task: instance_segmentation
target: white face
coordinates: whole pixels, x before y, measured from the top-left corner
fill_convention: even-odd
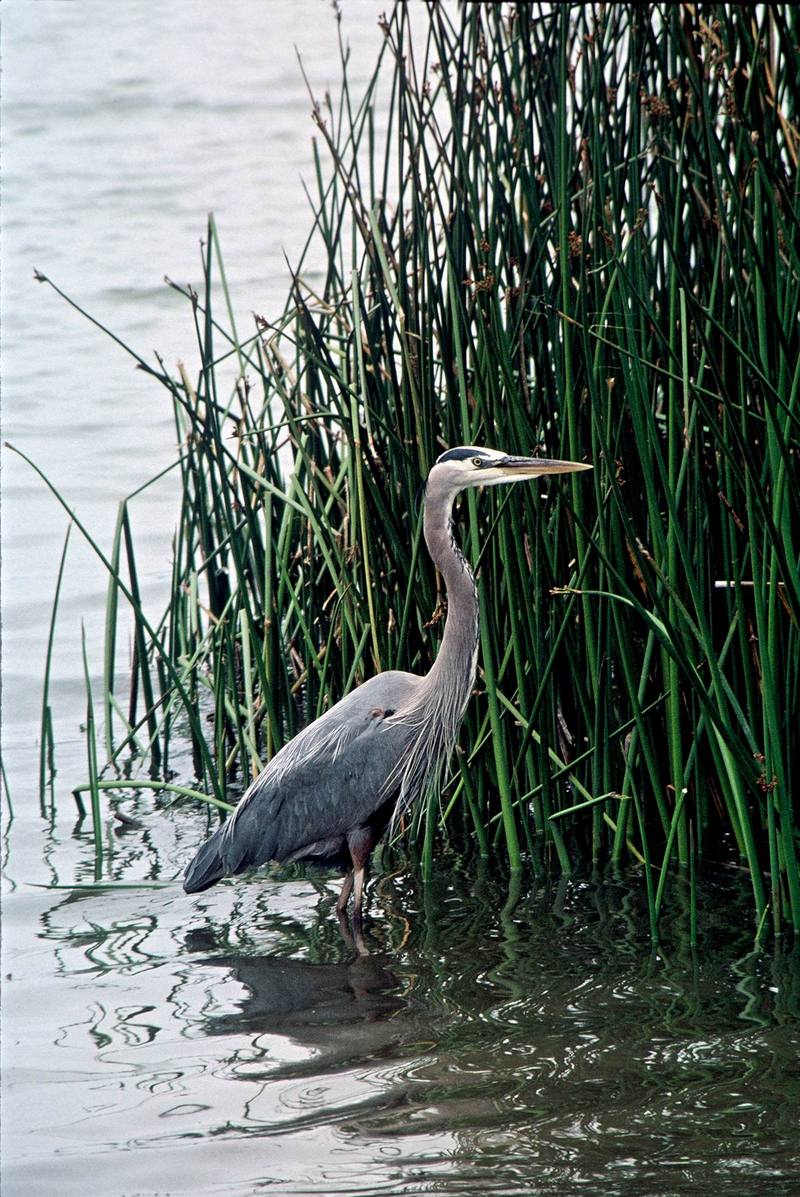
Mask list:
[[[430,479],[457,491],[468,487],[497,485],[550,474],[574,472],[592,468],[583,463],[514,456],[498,450],[475,446],[462,446],[447,451],[439,457],[430,474]]]

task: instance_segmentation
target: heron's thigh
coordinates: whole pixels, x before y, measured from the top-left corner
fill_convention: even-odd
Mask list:
[[[359,827],[348,832],[347,837],[348,846],[355,870],[358,870],[365,868],[375,842],[374,835],[369,827]]]

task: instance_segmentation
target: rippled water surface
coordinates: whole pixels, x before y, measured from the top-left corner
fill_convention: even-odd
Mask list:
[[[188,902],[175,883],[147,891],[16,893],[6,907],[15,948],[6,952],[6,1014],[19,1044],[6,1085],[7,1192],[116,1193],[406,1193],[792,1193],[800,1183],[797,1123],[800,974],[796,952],[753,956],[729,934],[709,930],[697,956],[679,945],[651,958],[634,882],[592,881],[522,894],[513,910],[499,881],[451,858],[432,887],[415,887],[412,872],[383,872],[373,884],[365,956],[343,939],[334,915],[335,884],[319,879],[251,879]],[[197,837],[199,819],[141,812],[142,829],[122,832],[116,870],[173,876]],[[736,891],[729,886],[708,892],[724,926],[736,912]]]
[[[800,1192],[800,967],[791,945],[753,953],[748,901],[735,876],[719,876],[702,893],[700,946],[694,953],[677,937],[652,955],[638,877],[595,877],[510,891],[507,879],[470,860],[442,858],[433,885],[421,887],[412,868],[389,858],[373,873],[363,955],[342,935],[333,910],[338,879],[326,874],[245,879],[187,899],[176,879],[209,825],[203,812],[134,795],[110,803],[102,877],[114,886],[96,889],[91,828],[79,820],[70,790],[85,779],[80,628],[85,621],[91,672],[101,672],[105,577],[73,535],[52,672],[58,771],[52,808],[38,804],[39,690],[50,606],[66,517],[21,460],[6,453],[3,474],[4,671],[3,916],[3,1197],[300,1194],[787,1194]],[[194,361],[193,326],[161,275],[197,284],[206,211],[216,212],[239,320],[280,309],[287,289],[283,249],[294,259],[309,229],[299,177],[312,181],[310,104],[295,60],[295,43],[318,92],[338,82],[336,25],[327,0],[228,0],[225,5],[4,0],[3,9],[4,242],[3,257],[3,433],[44,467],[103,544],[109,544],[118,502],[174,456],[171,416],[162,394],[132,369],[130,358],[31,276],[37,267],[144,354]],[[169,477],[132,505],[145,601],[156,606],[167,579],[175,496]],[[380,42],[372,0],[343,0],[354,90],[364,86]]]

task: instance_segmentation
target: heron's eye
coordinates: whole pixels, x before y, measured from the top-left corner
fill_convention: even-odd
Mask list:
[[[481,468],[483,465],[483,459],[480,457],[476,457],[472,459],[473,465],[477,468]]]

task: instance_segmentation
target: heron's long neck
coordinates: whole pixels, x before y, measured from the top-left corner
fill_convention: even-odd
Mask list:
[[[430,555],[444,579],[447,596],[447,614],[443,639],[438,655],[426,679],[426,690],[440,693],[455,719],[459,721],[472,691],[476,670],[479,621],[478,599],[473,573],[454,539],[451,516],[453,496],[445,496],[435,499],[426,495],[424,518],[424,535]]]
[[[411,734],[400,772],[392,775],[392,781],[400,786],[393,820],[429,787],[438,785],[456,742],[459,726],[474,683],[477,655],[478,625],[478,599],[473,574],[453,538],[451,516],[453,495],[441,486],[432,485],[429,477],[424,510],[424,534],[431,557],[443,576],[447,592],[448,610],[442,644],[432,668],[424,678],[407,707],[396,712],[396,718],[409,727]]]

